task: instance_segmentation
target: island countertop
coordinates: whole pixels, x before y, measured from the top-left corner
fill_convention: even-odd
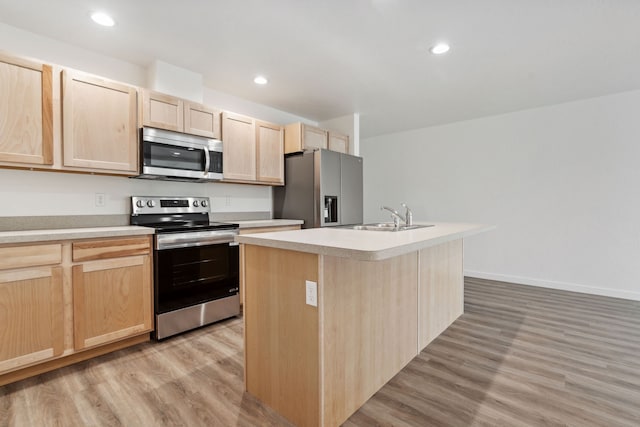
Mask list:
[[[415,224],[434,224],[430,227],[399,231],[375,231],[357,230],[341,227],[330,227],[236,236],[236,242],[247,244],[324,255],[344,257],[365,261],[377,261],[401,255],[446,242],[466,237],[495,228],[491,225],[463,223],[449,223],[421,222]]]

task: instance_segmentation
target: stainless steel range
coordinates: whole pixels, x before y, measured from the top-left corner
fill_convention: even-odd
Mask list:
[[[209,199],[205,197],[131,197],[132,213],[130,219],[130,224],[156,228],[154,247],[154,280],[155,338],[160,339],[240,314],[239,287],[239,249],[233,238],[238,234],[238,224],[209,223]]]

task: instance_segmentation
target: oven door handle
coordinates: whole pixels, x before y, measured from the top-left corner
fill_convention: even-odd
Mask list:
[[[229,244],[234,243],[235,236],[237,236],[237,230],[230,230],[228,231],[217,231],[213,233],[209,232],[195,232],[171,234],[172,233],[156,235],[156,241],[155,250],[163,250],[181,248],[223,244]]]

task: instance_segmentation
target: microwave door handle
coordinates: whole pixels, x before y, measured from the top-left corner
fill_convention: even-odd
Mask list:
[[[209,173],[210,167],[210,155],[209,150],[207,147],[203,147],[205,155],[205,161],[204,176],[207,177]]]

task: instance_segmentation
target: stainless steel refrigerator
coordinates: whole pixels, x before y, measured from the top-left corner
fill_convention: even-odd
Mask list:
[[[322,149],[289,155],[285,159],[285,187],[274,187],[273,208],[275,218],[300,219],[304,220],[303,228],[310,228],[363,223],[363,158]]]

